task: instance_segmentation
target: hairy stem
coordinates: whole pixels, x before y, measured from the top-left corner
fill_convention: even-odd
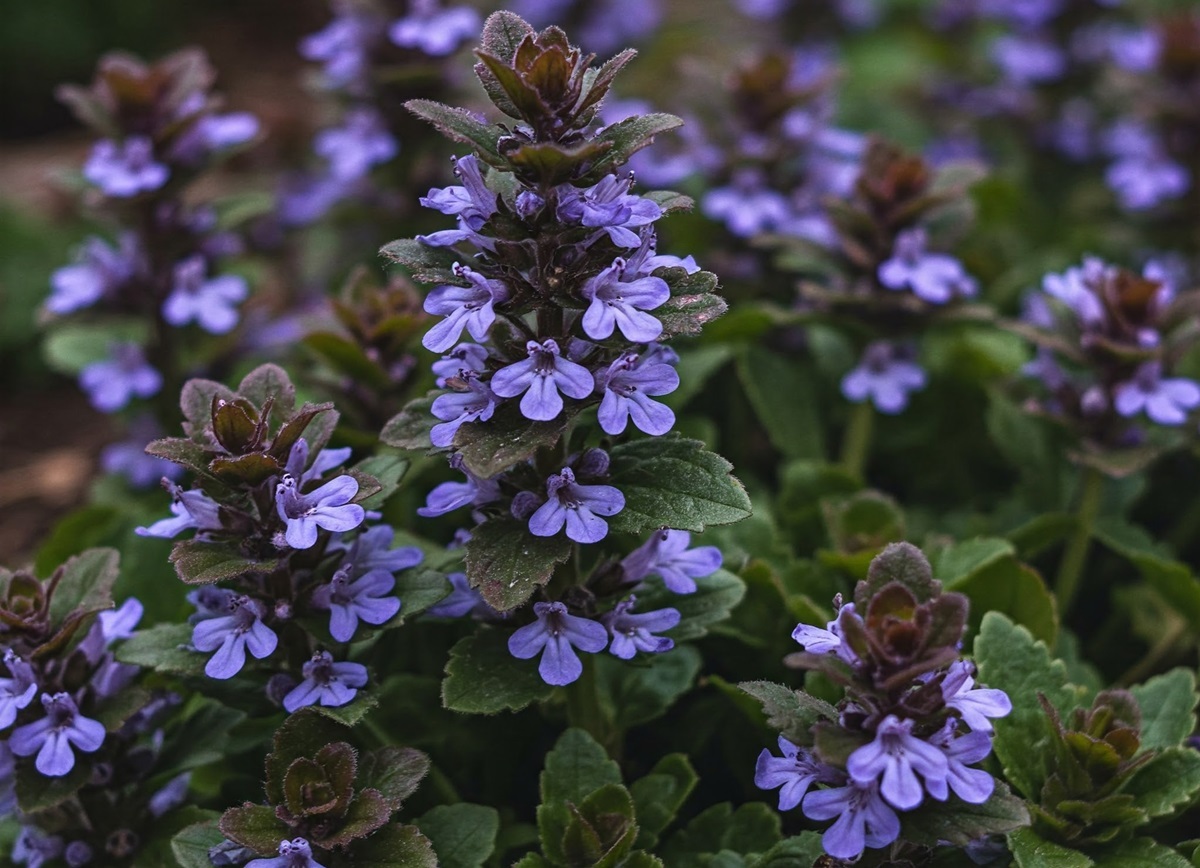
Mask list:
[[[1076,512],[1076,524],[1074,532],[1068,541],[1061,560],[1055,588],[1060,618],[1066,617],[1078,593],[1096,518],[1102,501],[1104,485],[1104,475],[1098,470],[1089,466],[1082,471],[1080,496]]]

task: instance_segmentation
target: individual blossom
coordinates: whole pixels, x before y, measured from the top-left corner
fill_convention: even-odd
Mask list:
[[[184,530],[194,528],[200,532],[221,530],[222,526],[219,515],[219,505],[200,490],[185,491],[179,486],[164,478],[163,482],[172,494],[173,500],[170,508],[175,518],[163,519],[148,527],[137,527],[134,532],[141,536],[149,536],[169,539],[174,537]]]
[[[761,172],[757,170],[743,169],[736,173],[730,186],[711,189],[703,198],[701,207],[706,216],[723,222],[731,233],[742,238],[748,238],[778,229],[789,222],[792,217],[791,208],[786,197],[780,193],[769,188]]]
[[[87,365],[80,371],[80,384],[88,394],[93,406],[102,412],[109,413],[115,412],[126,406],[133,397],[148,398],[154,395],[162,388],[163,376],[147,362],[140,346],[130,343],[117,343],[110,346],[108,359]]]
[[[837,770],[818,761],[808,749],[796,745],[780,734],[777,741],[782,756],[776,757],[765,747],[760,754],[756,764],[754,782],[757,787],[766,790],[779,788],[778,810],[783,811],[794,809],[816,782],[834,783],[840,778]]]
[[[573,683],[582,673],[582,663],[575,652],[575,648],[590,653],[599,653],[608,643],[608,632],[602,624],[569,614],[565,605],[560,602],[546,603],[534,603],[536,622],[517,629],[508,639],[509,652],[518,659],[529,659],[541,653],[538,672],[546,683],[557,686]]]
[[[436,517],[467,505],[481,506],[497,499],[500,495],[498,483],[494,480],[477,477],[467,469],[460,454],[456,453],[450,457],[449,462],[451,467],[464,473],[467,478],[465,482],[447,481],[436,486],[427,496],[426,505],[417,509],[417,514],[423,517]]]
[[[1008,82],[1019,85],[1028,85],[1052,81],[1062,77],[1067,67],[1067,57],[1061,48],[1043,39],[1024,35],[1008,34],[998,38],[992,45],[992,56]]]
[[[192,775],[191,770],[180,773],[172,778],[151,796],[147,803],[147,808],[153,817],[158,818],[172,810],[183,805],[187,800],[188,790]]]
[[[363,94],[368,87],[370,50],[382,38],[386,25],[384,20],[357,4],[344,0],[335,4],[335,17],[325,28],[304,38],[300,44],[300,52],[307,60],[323,63],[323,75],[328,86],[335,89],[343,88],[354,94]]]
[[[802,812],[811,819],[818,820],[838,819],[822,836],[822,845],[826,854],[839,859],[854,859],[867,847],[882,848],[899,838],[901,825],[898,815],[880,796],[876,783],[861,784],[851,781],[846,786],[809,792],[802,804]]]
[[[350,502],[358,492],[359,485],[354,477],[347,475],[339,476],[307,494],[300,493],[296,479],[286,472],[277,486],[275,499],[278,515],[286,524],[284,539],[294,549],[308,549],[316,543],[319,528],[336,532],[349,531],[361,524],[366,516],[361,506]]]
[[[22,826],[14,842],[11,857],[14,863],[23,865],[27,868],[41,868],[46,862],[57,858],[63,853],[64,847],[62,837],[46,835],[33,826]]]
[[[580,543],[596,543],[607,535],[609,525],[599,516],[613,516],[624,508],[625,498],[616,487],[605,485],[589,485],[576,483],[574,472],[568,467],[547,479],[547,501],[529,517],[529,531],[536,536],[553,536],[565,527],[568,538]]]
[[[990,754],[992,747],[991,737],[987,731],[974,731],[956,736],[957,721],[952,718],[947,720],[944,726],[930,738],[930,742],[943,751],[946,757],[948,770],[943,787],[948,786],[960,799],[970,804],[982,804],[990,798],[995,788],[995,779],[984,770],[968,767],[972,764],[980,762]],[[943,801],[949,794],[943,789],[937,791],[931,786],[930,794]]]
[[[325,129],[318,133],[314,141],[314,151],[329,162],[330,174],[341,182],[351,181],[367,175],[373,167],[395,158],[400,146],[388,130],[380,113],[371,107],[359,107],[346,112],[342,125]]]
[[[904,357],[898,348],[886,341],[875,341],[868,345],[858,366],[845,375],[841,383],[841,391],[846,398],[856,403],[870,400],[880,412],[891,414],[899,413],[907,407],[910,392],[922,389],[926,384],[926,373],[920,366]]]
[[[913,721],[901,719],[894,715],[888,715],[878,724],[873,741],[853,751],[847,761],[847,770],[852,780],[862,786],[879,781],[880,792],[890,805],[901,810],[909,810],[919,806],[926,792],[917,775],[924,779],[931,792],[937,789],[944,790],[948,768],[945,754],[938,748],[912,735]]]
[[[112,294],[133,278],[142,264],[135,235],[127,233],[121,236],[117,247],[111,247],[104,240],[94,237],[86,241],[74,264],[56,270],[51,277],[52,293],[46,301],[46,309],[53,313],[62,315],[87,307]]]
[[[721,551],[714,546],[702,546],[689,550],[691,537],[690,532],[664,528],[653,533],[647,542],[624,558],[621,563],[625,583],[631,584],[639,582],[653,575],[661,576],[667,588],[675,593],[684,594],[694,593],[697,589],[696,579],[707,577],[720,568],[722,561]]]
[[[491,418],[498,403],[496,398],[488,384],[481,382],[476,371],[460,371],[460,378],[467,387],[466,391],[452,392],[438,396],[432,404],[431,411],[435,417],[443,421],[430,429],[430,440],[434,446],[442,448],[450,446],[458,429],[467,422],[485,422]]]
[[[631,596],[628,600],[619,602],[613,610],[602,616],[601,620],[613,636],[608,651],[622,659],[631,659],[640,651],[648,653],[661,653],[671,650],[674,646],[673,639],[653,635],[653,633],[671,629],[681,621],[681,613],[672,607],[644,613],[635,614],[631,610],[637,599]]]
[[[395,579],[391,573],[381,569],[373,570],[350,581],[348,567],[343,567],[335,572],[329,583],[318,588],[313,594],[313,604],[319,608],[330,610],[330,633],[337,641],[348,642],[354,637],[360,619],[368,624],[379,625],[391,619],[401,609],[401,602],[396,596],[384,596],[395,587]]]
[[[940,304],[948,302],[956,295],[969,296],[976,291],[975,281],[968,275],[957,260],[947,255],[925,252],[926,234],[923,228],[914,228],[900,233],[896,238],[892,256],[879,266],[878,277],[881,284],[891,290],[910,289],[916,296],[929,303]]]
[[[461,373],[466,372],[483,373],[486,369],[486,363],[488,356],[488,351],[485,347],[472,343],[463,343],[451,350],[440,359],[432,364],[431,370],[436,376],[435,385],[440,388],[445,388],[449,379],[459,377]]]
[[[1081,326],[1086,329],[1096,329],[1102,327],[1108,319],[1102,302],[1090,286],[1106,283],[1112,268],[1096,257],[1086,257],[1081,266],[1072,267],[1061,274],[1047,274],[1043,279],[1042,289],[1047,294],[1061,302],[1075,314]]]
[[[291,449],[285,467],[286,472],[292,475],[301,487],[308,482],[320,478],[330,471],[344,464],[352,454],[352,447],[334,448],[324,448],[319,450],[310,464],[308,458],[311,450],[306,438],[300,437]]]
[[[495,612],[483,600],[479,590],[470,587],[466,574],[460,571],[446,575],[452,589],[450,594],[435,605],[426,610],[425,615],[442,618],[459,618],[469,614]]]
[[[122,475],[133,488],[147,488],[164,478],[177,479],[183,475],[184,467],[146,453],[146,444],[162,436],[162,430],[152,415],[146,412],[134,418],[128,426],[128,436],[124,439],[107,445],[101,450],[100,465],[106,473]]]
[[[590,302],[581,319],[584,330],[588,336],[596,340],[608,338],[617,327],[628,340],[640,343],[654,341],[662,332],[662,325],[653,315],[644,312],[659,307],[669,299],[670,291],[665,281],[653,276],[638,277],[625,282],[626,261],[618,257],[611,265],[585,283],[581,291],[582,296]]]
[[[258,601],[246,596],[233,596],[229,600],[230,611],[226,614],[202,620],[194,625],[192,644],[201,652],[217,651],[205,665],[205,673],[210,677],[222,680],[230,678],[237,674],[245,664],[245,655],[248,650],[256,659],[262,659],[273,653],[278,643],[278,638],[274,631],[262,621],[263,607]]]
[[[1132,379],[1117,384],[1114,389],[1114,407],[1119,414],[1125,417],[1131,417],[1143,412],[1156,424],[1172,426],[1183,424],[1187,419],[1188,412],[1200,405],[1200,385],[1187,378],[1162,378],[1161,363],[1149,362],[1140,366]]]
[[[4,653],[3,661],[9,673],[9,678],[0,677],[0,730],[5,729],[14,722],[19,711],[27,707],[32,701],[38,690],[35,673],[29,663],[23,660],[11,649],[7,649]]]
[[[302,670],[303,680],[283,698],[283,707],[290,713],[307,706],[318,705],[329,707],[338,707],[351,703],[357,694],[357,689],[367,685],[368,675],[365,666],[351,662],[334,662],[329,652],[321,651],[313,655],[312,659],[304,664]]]
[[[331,550],[342,549],[345,553],[342,564],[352,580],[372,571],[381,570],[391,574],[417,565],[424,559],[420,549],[413,546],[391,547],[396,533],[389,525],[377,525],[357,535],[348,547],[343,541],[330,545]]]
[[[854,603],[847,603],[839,608],[837,615],[823,628],[801,623],[796,626],[791,635],[792,639],[801,645],[806,652],[816,654],[834,653],[850,664],[857,662],[857,657],[849,646],[842,639],[839,621],[842,617],[858,618]]]
[[[75,764],[74,748],[90,754],[100,748],[105,738],[105,728],[101,723],[81,715],[75,702],[68,693],[61,692],[52,695],[43,693],[41,699],[46,716],[32,723],[16,728],[9,738],[9,748],[16,756],[30,756],[36,753],[35,767],[40,773],[49,777],[60,777],[70,772]]]
[[[1138,211],[1152,208],[1164,200],[1178,198],[1191,187],[1191,178],[1187,168],[1171,159],[1158,135],[1146,125],[1136,120],[1124,120],[1114,125],[1104,138],[1104,148],[1115,159],[1106,172],[1106,182],[1116,195],[1121,206],[1127,210]]]
[[[1003,690],[975,687],[974,665],[967,661],[956,661],[949,668],[941,684],[944,701],[947,707],[958,712],[962,720],[973,732],[992,733],[993,727],[989,719],[1007,716],[1012,710],[1012,702]]]
[[[614,245],[624,248],[638,247],[643,241],[635,230],[653,223],[662,216],[662,209],[656,202],[629,193],[633,178],[620,179],[615,175],[607,175],[591,188],[581,189],[567,185],[559,188],[558,218],[566,222],[604,230]]]
[[[83,176],[109,196],[124,198],[159,189],[166,183],[169,176],[168,168],[154,159],[153,145],[150,139],[144,136],[132,136],[119,144],[110,140],[101,140],[95,144],[83,169]]]
[[[660,363],[642,364],[637,353],[628,353],[618,358],[606,371],[595,375],[596,388],[604,393],[598,412],[599,425],[606,433],[614,436],[623,433],[630,418],[642,432],[656,436],[664,435],[674,426],[675,413],[663,403],[652,400],[652,396],[661,396],[672,392],[679,386],[679,376],[669,364]]]
[[[448,285],[436,287],[426,298],[423,306],[426,313],[447,317],[432,327],[422,339],[423,346],[434,352],[445,352],[456,344],[465,328],[477,342],[486,339],[488,332],[495,320],[494,303],[506,301],[510,292],[502,281],[490,279],[471,269],[456,263],[454,267],[455,275],[472,283],[469,287]]]
[[[564,408],[560,390],[571,398],[582,399],[590,395],[594,388],[593,378],[588,369],[562,356],[556,340],[548,339],[540,343],[532,340],[526,343],[527,358],[502,368],[493,375],[490,384],[493,392],[500,397],[515,397],[524,393],[519,406],[526,419],[543,421],[555,419]]]
[[[205,115],[198,120],[173,143],[170,150],[171,159],[190,166],[199,165],[212,153],[245,144],[257,136],[260,129],[259,120],[253,115],[246,112]]]
[[[441,10],[437,0],[413,0],[408,5],[408,15],[395,21],[390,27],[388,33],[390,40],[399,47],[419,50],[431,56],[444,56],[453,52],[464,40],[474,37],[480,26],[479,13],[467,6],[456,6]]]
[[[311,848],[306,839],[297,837],[291,840],[284,840],[280,842],[277,857],[255,859],[245,864],[245,868],[325,868],[313,858]]]
[[[236,305],[248,296],[248,287],[244,278],[234,275],[222,275],[206,280],[207,266],[203,256],[195,255],[180,262],[175,266],[172,290],[163,304],[163,318],[170,324],[178,327],[194,321],[210,334],[220,335],[231,331],[239,320]]]
[[[478,231],[497,210],[497,194],[488,188],[483,178],[477,158],[473,154],[454,159],[454,173],[464,184],[430,189],[427,196],[419,199],[421,205],[461,219],[470,229]]]

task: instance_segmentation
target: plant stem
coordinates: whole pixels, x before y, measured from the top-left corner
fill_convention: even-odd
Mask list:
[[[1126,687],[1141,682],[1158,670],[1162,661],[1177,647],[1186,630],[1186,621],[1177,617],[1169,622],[1161,638],[1153,645],[1142,659],[1131,667],[1117,679],[1116,685]]]
[[[1060,619],[1065,619],[1077,595],[1095,523],[1103,497],[1104,477],[1100,471],[1092,467],[1087,467],[1082,472],[1080,496],[1076,512],[1076,527],[1064,551],[1057,576],[1056,589]]]
[[[874,418],[873,405],[868,401],[864,401],[853,409],[844,432],[840,457],[840,463],[847,472],[862,480],[871,440]]]
[[[583,666],[583,671],[579,679],[567,686],[567,714],[570,725],[582,728],[595,738],[608,752],[610,756],[620,762],[621,757],[621,735],[613,726],[611,721],[600,704],[595,669],[595,662],[590,655],[580,655]]]

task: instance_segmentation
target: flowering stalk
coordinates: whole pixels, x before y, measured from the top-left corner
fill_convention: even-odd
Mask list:
[[[517,660],[538,658],[538,671],[547,686],[571,685],[587,670],[578,653],[595,654],[607,648],[618,658],[670,650],[674,642],[660,635],[680,622],[678,610],[651,606],[630,595],[652,575],[685,574],[671,589],[689,591],[720,566],[720,554],[710,547],[688,551],[687,532],[742,517],[749,502],[721,459],[700,450],[700,444],[668,436],[675,414],[658,399],[678,387],[677,356],[664,341],[694,332],[725,309],[713,290],[717,280],[687,259],[657,253],[654,222],[688,201],[672,193],[635,194],[632,177],[617,172],[628,157],[680,122],[667,114],[631,118],[598,128],[598,109],[614,77],[634,54],[626,50],[598,68],[554,26],[538,33],[512,13],[495,13],[485,26],[476,72],[495,105],[512,119],[508,125],[486,125],[462,110],[418,100],[408,106],[451,138],[474,145],[475,153],[454,160],[460,185],[431,190],[421,203],[456,218],[457,228],[386,245],[384,253],[433,287],[423,305],[438,320],[422,339],[426,348],[443,356],[432,366],[443,389],[410,406],[384,429],[383,441],[402,448],[447,450],[451,467],[466,478],[434,487],[421,514],[431,518],[469,507],[472,523],[465,549],[465,580],[487,618],[514,625],[506,649]],[[651,540],[621,561],[623,535],[649,533]],[[480,646],[486,631],[459,644],[458,657]],[[682,507],[703,492],[718,509]],[[631,439],[634,429],[655,439]]]

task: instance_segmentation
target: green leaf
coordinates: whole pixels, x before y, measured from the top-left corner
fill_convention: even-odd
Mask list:
[[[43,343],[43,354],[48,366],[59,373],[74,376],[89,364],[109,360],[113,343],[133,343],[144,347],[149,337],[149,322],[135,319],[109,319],[104,322],[55,324],[49,331]]]
[[[655,310],[655,317],[663,324],[662,340],[685,335],[698,335],[705,325],[722,316],[729,309],[724,299],[712,292],[717,286],[717,277],[710,272],[701,271],[690,275],[682,268],[656,268],[655,273],[669,284],[671,297]]]
[[[1141,738],[1140,751],[1179,746],[1194,731],[1196,724],[1195,711],[1199,697],[1196,693],[1196,676],[1192,670],[1177,668],[1130,689],[1142,712]]]
[[[1006,837],[1018,868],[1091,868],[1096,864],[1083,853],[1044,840],[1029,828],[1024,828],[1011,833]]]
[[[607,653],[595,656],[598,701],[621,732],[660,717],[690,688],[701,668],[700,653],[691,645],[679,645],[668,653],[650,655],[634,663],[621,660]]]
[[[541,679],[535,661],[522,661],[512,657],[507,648],[508,631],[483,629],[461,640],[451,649],[442,690],[443,706],[450,710],[469,713],[493,714],[505,710],[517,711],[536,701],[548,698],[554,689]]]
[[[1030,631],[998,613],[988,613],[984,617],[974,648],[980,682],[990,687],[1005,690],[1013,705],[1013,711],[1006,717],[995,720],[994,751],[1004,767],[1006,779],[1027,797],[1037,798],[1043,782],[1043,756],[1053,751],[1050,725],[1037,697],[1040,692],[1062,713],[1067,713],[1077,705],[1082,690],[1068,683],[1065,664],[1052,659],[1045,643],[1034,639]]]
[[[664,527],[701,532],[708,525],[730,524],[746,517],[751,513],[750,500],[742,485],[730,472],[732,465],[718,455],[705,451],[700,441],[669,435],[665,437],[634,440],[619,444],[611,450],[610,480],[625,496],[625,508],[609,521],[614,530],[640,534],[652,529]]]
[[[942,582],[947,590],[954,589],[955,585],[971,576],[977,571],[1015,554],[1015,549],[1012,543],[1005,539],[979,537],[954,543],[940,552],[934,562],[934,578]]]
[[[217,822],[213,820],[198,823],[188,826],[175,835],[171,841],[171,849],[179,868],[211,868],[212,864],[209,857],[209,850],[227,840],[218,827]]]
[[[228,707],[214,700],[196,695],[174,714],[166,731],[162,748],[156,760],[155,774],[170,775],[220,761],[228,754],[226,734],[246,717],[245,712]],[[205,661],[198,655],[194,655],[201,664]]]
[[[256,367],[243,378],[237,389],[238,394],[246,398],[261,410],[269,399],[274,399],[269,418],[275,427],[281,427],[291,416],[295,408],[296,390],[285,370],[277,365],[269,363]]]
[[[144,448],[147,454],[178,464],[202,476],[216,478],[209,466],[211,454],[204,445],[184,438],[165,438],[152,441]]]
[[[563,857],[562,845],[564,836],[572,817],[569,805],[580,806],[588,796],[606,785],[621,783],[620,768],[608,756],[603,747],[584,731],[577,728],[567,729],[546,756],[544,768],[539,779],[541,802],[537,809],[537,819],[543,852],[552,860],[561,861]]]
[[[1035,638],[1053,647],[1057,640],[1057,603],[1038,572],[1010,557],[1003,557],[979,568],[947,589],[966,594],[971,602],[969,625],[969,635],[976,635],[983,617],[989,610],[1003,613],[1013,621],[1029,629]]]
[[[367,356],[362,347],[353,340],[332,332],[314,332],[304,337],[303,344],[317,354],[338,373],[375,389],[383,390],[390,386],[389,376],[379,364]]]
[[[365,459],[354,466],[354,470],[371,476],[379,483],[380,489],[373,494],[355,502],[365,509],[372,510],[381,509],[386,501],[398,490],[402,479],[410,464],[409,460],[398,455],[385,453],[374,455]]]
[[[114,696],[104,701],[92,716],[103,725],[107,732],[115,733],[136,713],[144,708],[155,698],[153,693],[148,689],[136,686],[128,686]]]
[[[296,759],[312,759],[325,745],[346,740],[347,728],[309,707],[304,708],[289,716],[275,732],[272,740],[273,746],[265,761],[266,773],[264,786],[268,800],[273,804],[280,804],[284,798],[283,783],[288,769]]]
[[[267,805],[255,804],[247,802],[241,806],[228,809],[223,813],[219,821],[219,828],[225,837],[243,846],[253,849],[260,855],[276,855],[280,841],[290,837],[290,830],[276,815],[274,808]]]
[[[695,206],[694,200],[689,196],[670,190],[656,190],[645,193],[642,197],[652,201],[659,205],[665,215],[676,212],[685,212],[693,210]]]
[[[597,868],[615,868],[632,848],[637,832],[632,798],[626,788],[619,784],[608,784],[591,793],[577,806],[568,806],[571,816],[562,839],[562,848],[566,863],[572,865],[591,865]]]
[[[684,864],[688,865],[711,864],[706,860],[700,861],[690,857],[728,850],[738,854],[765,853],[782,840],[779,814],[765,802],[752,802],[743,805],[734,811],[728,802],[715,805],[693,818],[687,826],[670,837],[659,853],[667,865]]]
[[[402,600],[402,607],[395,622],[384,627],[397,625],[424,611],[447,597],[451,593],[452,589],[444,574],[436,570],[419,566],[402,572],[397,579],[393,592]]]
[[[1189,567],[1164,555],[1154,541],[1142,530],[1127,524],[1101,519],[1096,525],[1096,538],[1105,546],[1134,564],[1147,584],[1154,588],[1180,615],[1187,619],[1194,630],[1200,631],[1200,583]]]
[[[598,144],[612,143],[611,149],[594,164],[584,180],[588,182],[595,180],[627,162],[630,156],[637,151],[653,143],[655,135],[681,127],[683,123],[682,119],[670,114],[660,113],[652,113],[646,115],[634,116],[608,126],[593,140]]]
[[[453,444],[461,455],[467,468],[481,478],[490,478],[518,463],[525,461],[543,448],[550,448],[556,445],[569,423],[579,411],[581,404],[570,404],[552,421],[530,421],[522,415],[517,402],[510,401],[502,405],[487,422],[470,422],[461,426],[455,434]]]
[[[821,460],[826,453],[814,371],[809,367],[804,367],[760,344],[752,343],[743,347],[737,357],[737,371],[746,395],[773,444],[785,458]]]
[[[1176,851],[1149,838],[1139,837],[1119,844],[1098,857],[1095,863],[1096,868],[1191,868],[1191,863]]]
[[[533,28],[517,14],[506,10],[500,10],[489,15],[484,24],[480,39],[480,48],[503,62],[511,64],[515,57],[517,49],[525,37],[534,33]]]
[[[675,753],[664,757],[643,777],[633,783],[630,789],[636,808],[639,831],[635,847],[651,849],[656,845],[661,834],[670,824],[698,782],[698,777],[685,754]]]
[[[508,611],[525,603],[538,587],[549,581],[557,565],[566,561],[571,551],[571,544],[564,533],[549,537],[536,537],[529,532],[526,524],[507,515],[490,518],[475,529],[465,549],[466,572],[472,587],[478,588],[486,601],[499,611]]]
[[[174,566],[178,577],[185,583],[195,585],[209,584],[259,573],[270,573],[278,567],[279,560],[258,560],[246,558],[226,544],[200,541],[195,539],[176,542],[168,559]]]
[[[929,801],[914,811],[903,814],[902,838],[911,842],[933,847],[945,842],[960,847],[986,836],[1011,832],[1030,824],[1030,816],[1023,800],[1012,794],[1002,782],[997,781],[995,790],[986,802],[977,805],[967,804],[953,794],[945,803],[934,803]]]
[[[72,613],[82,614],[102,611],[113,607],[112,590],[119,573],[119,554],[115,549],[102,548],[89,550],[69,559],[62,567],[61,577],[50,601],[51,624],[60,624]]]
[[[1200,753],[1189,747],[1171,747],[1163,750],[1135,771],[1132,777],[1120,790],[1121,794],[1133,795],[1136,800],[1135,804],[1152,818],[1168,817],[1195,801],[1200,792]]]
[[[386,423],[380,434],[381,441],[388,446],[410,450],[431,451],[430,429],[439,422],[432,414],[431,408],[434,399],[443,392],[439,390],[413,400],[406,404],[402,411]]]
[[[453,271],[453,265],[462,257],[450,249],[426,245],[415,239],[406,238],[393,241],[383,246],[379,251],[381,255],[409,270],[415,280],[421,283],[434,284],[458,283],[460,279]]]
[[[448,106],[431,100],[416,99],[405,102],[405,107],[414,114],[430,123],[440,132],[453,140],[474,146],[482,160],[492,166],[503,169],[507,167],[507,163],[497,149],[497,142],[502,132],[498,127],[479,122],[471,113],[465,109]]]
[[[431,841],[422,834],[416,826],[393,824],[384,827],[364,840],[355,842],[351,850],[354,868],[437,868],[438,860]]]
[[[211,425],[212,404],[214,398],[230,402],[236,399],[235,393],[223,384],[215,381],[199,378],[192,378],[185,383],[181,392],[180,407],[185,419],[184,430],[194,440]]]
[[[118,661],[135,665],[166,674],[190,676],[202,676],[209,656],[190,649],[193,627],[188,624],[160,624],[144,630],[140,630],[117,646],[114,653]]]
[[[638,607],[643,611],[652,611],[660,608],[673,607],[681,613],[680,624],[667,633],[678,642],[699,638],[709,633],[709,629],[721,625],[746,594],[746,585],[740,578],[721,568],[711,575],[697,580],[697,592],[680,596],[668,590],[659,578],[652,578],[638,587]]]
[[[811,726],[822,720],[837,720],[837,711],[833,706],[804,692],[767,681],[739,682],[738,688],[760,701],[767,716],[767,725],[797,745],[812,745]]]
[[[58,777],[48,777],[38,772],[31,761],[18,765],[15,777],[15,793],[18,807],[24,814],[31,814],[57,806],[74,796],[89,780],[91,773],[90,763],[78,757],[75,765],[66,775]]]
[[[785,839],[777,844],[759,858],[747,863],[747,868],[810,868],[825,854],[821,833],[809,831]]]
[[[428,756],[416,749],[406,747],[387,746],[360,755],[358,765],[358,784],[360,788],[374,788],[385,798],[393,811],[399,810],[405,800],[415,792],[420,782],[429,771],[430,761]]]
[[[317,714],[349,727],[357,724],[372,710],[378,705],[378,698],[374,693],[359,689],[354,699],[349,704],[333,707],[318,705],[308,706]]]
[[[320,837],[314,836],[314,842],[327,849],[348,846],[353,842],[367,837],[387,824],[391,811],[389,804],[378,791],[371,789],[357,790],[354,800],[334,831]]]
[[[451,805],[441,805],[432,809],[416,821],[417,828],[431,841],[441,868],[480,868],[491,854],[494,848],[500,823],[499,814],[494,808],[468,803],[459,803]]]
[[[880,590],[892,582],[898,582],[910,591],[919,602],[925,602],[933,598],[938,592],[929,562],[919,548],[907,542],[896,542],[889,545],[871,561],[865,581],[859,583],[855,590],[855,603],[860,611],[867,612],[869,600]]]

